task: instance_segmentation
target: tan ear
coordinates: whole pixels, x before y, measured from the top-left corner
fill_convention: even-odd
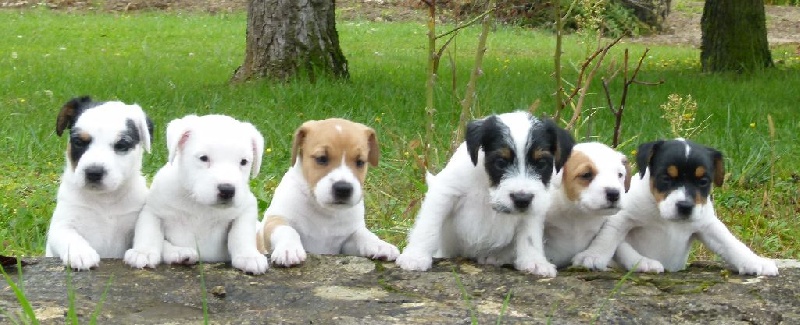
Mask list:
[[[623,155],[622,162],[625,168],[625,174],[626,172],[624,183],[625,192],[627,193],[630,188],[631,181],[632,177],[632,173],[631,166],[629,161],[626,156],[625,158]]]
[[[73,126],[76,118],[83,109],[84,104],[92,102],[90,96],[84,96],[82,97],[77,97],[72,99],[63,105],[62,108],[57,117],[56,130],[56,135],[61,136],[64,130]]]
[[[723,158],[722,153],[716,150],[709,148],[712,153],[712,157],[714,165],[714,170],[713,181],[715,186],[719,187],[723,186],[725,174],[724,162]]]
[[[294,136],[291,155],[291,161],[292,167],[296,163],[297,157],[302,154],[302,147],[309,130],[310,124],[314,121],[307,121],[300,126],[296,131]]]
[[[367,127],[366,134],[367,134],[369,151],[368,156],[368,162],[373,166],[377,166],[379,161],[380,155],[380,150],[377,138],[376,133],[372,128]]]

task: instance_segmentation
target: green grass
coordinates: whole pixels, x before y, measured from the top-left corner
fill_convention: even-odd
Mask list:
[[[338,27],[343,50],[349,61],[350,81],[318,80],[314,85],[299,81],[282,84],[255,82],[232,86],[227,83],[236,67],[243,61],[246,18],[244,13],[211,15],[196,13],[71,13],[37,10],[0,10],[0,110],[0,146],[3,150],[0,167],[0,251],[4,254],[43,255],[47,225],[55,204],[55,195],[63,166],[66,139],[54,135],[55,117],[62,104],[72,97],[87,94],[99,100],[117,99],[141,104],[156,124],[153,153],[145,156],[143,172],[150,178],[166,160],[164,129],[169,120],[188,114],[222,113],[253,122],[265,136],[266,151],[260,177],[252,182],[252,189],[259,199],[262,212],[289,162],[291,137],[296,127],[309,118],[345,117],[374,126],[378,133],[383,157],[379,166],[371,170],[368,178],[367,217],[370,228],[387,240],[403,247],[424,189],[421,170],[414,164],[412,142],[424,134],[425,28],[421,23],[401,22],[384,23],[340,21]],[[633,86],[629,95],[622,140],[635,139],[620,150],[630,155],[636,143],[670,135],[668,124],[662,120],[659,107],[672,92],[697,99],[700,117],[711,115],[708,129],[694,140],[719,148],[725,153],[729,182],[715,191],[720,215],[744,241],[760,253],[775,257],[798,257],[798,179],[798,113],[796,85],[800,84],[799,59],[789,48],[773,50],[779,68],[752,75],[702,74],[699,68],[699,50],[691,48],[653,46],[638,79],[648,81],[665,80],[661,87]],[[554,89],[552,56],[555,41],[550,34],[499,26],[490,37],[482,75],[478,87],[478,104],[483,112],[504,112],[524,108],[541,99],[540,113],[552,113]],[[447,160],[447,144],[458,117],[457,100],[451,92],[451,64],[442,60],[437,93],[436,135],[439,161]],[[465,30],[453,46],[458,95],[463,93],[479,30],[472,28]],[[575,81],[574,68],[594,46],[573,35],[565,40],[566,81]],[[612,116],[602,107],[593,122],[593,133],[599,141],[611,142]],[[623,48],[629,48],[634,59],[644,51],[644,46],[622,43],[608,57],[619,62]],[[597,79],[585,107],[606,106]],[[776,124],[774,147],[770,147],[766,117],[770,113]],[[770,176],[769,150],[775,150],[775,187],[767,187]],[[614,96],[618,96],[622,88],[618,79],[611,85]]]

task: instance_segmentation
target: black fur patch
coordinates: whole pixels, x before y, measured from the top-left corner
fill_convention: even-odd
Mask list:
[[[130,119],[126,119],[126,130],[122,131],[119,136],[118,140],[113,144],[113,148],[116,153],[121,155],[126,154],[137,145],[141,142],[139,130],[134,121]]]
[[[72,128],[70,134],[70,139],[68,153],[71,163],[73,167],[77,166],[78,162],[82,156],[88,149],[92,142],[92,137],[87,133],[83,131],[79,128]]]
[[[650,170],[650,179],[652,187],[657,191],[666,195],[678,188],[684,187],[686,194],[687,200],[695,200],[695,198],[709,198],[713,182],[718,185],[722,185],[722,179],[717,176],[723,173],[722,154],[717,150],[689,141],[670,140],[668,141],[657,141],[641,144],[637,150],[637,162],[639,169],[640,177],[644,177],[645,169]],[[705,176],[698,178],[696,174],[698,167],[703,167],[706,171]],[[676,178],[669,174],[670,165],[677,168],[678,173]],[[687,144],[690,149],[687,157],[686,148]]]

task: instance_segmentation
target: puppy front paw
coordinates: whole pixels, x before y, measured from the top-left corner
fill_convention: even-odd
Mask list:
[[[305,261],[307,256],[302,244],[298,242],[299,243],[282,243],[277,245],[270,255],[270,260],[276,265],[285,267],[289,267],[301,264]]]
[[[520,271],[531,274],[544,277],[555,277],[557,273],[556,266],[548,261],[536,261],[531,260],[527,261],[518,261],[514,263],[515,268]]]
[[[410,271],[426,271],[430,269],[432,265],[432,257],[419,254],[415,254],[409,253],[404,252],[396,258],[395,263],[403,269]]]
[[[628,269],[634,268],[634,272],[657,273],[664,273],[664,268],[662,263],[656,260],[645,257],[641,257],[643,258],[635,265]]]
[[[737,269],[739,274],[759,275],[774,276],[778,275],[779,271],[777,265],[774,260],[766,258],[759,257],[751,258],[733,266]]]
[[[196,249],[187,247],[182,247],[169,245],[165,245],[163,255],[163,262],[170,264],[182,264],[189,265],[197,263],[199,259],[199,255]]]
[[[85,245],[72,245],[69,249],[66,255],[61,257],[64,264],[69,266],[73,269],[81,271],[82,270],[88,270],[99,265],[100,259],[99,255],[92,247]]]
[[[573,266],[581,266],[593,270],[599,270],[604,271],[608,269],[608,265],[610,261],[610,257],[603,256],[590,251],[585,251],[578,254],[573,257]]]
[[[380,241],[368,244],[360,249],[361,255],[372,259],[376,259],[388,261],[395,261],[400,253],[396,246],[390,244],[384,241],[380,240]]]
[[[232,266],[245,272],[250,274],[257,275],[265,273],[269,267],[269,261],[266,256],[259,254],[251,256],[237,256],[232,259]]]
[[[158,251],[154,250],[145,251],[141,250],[133,249],[128,249],[124,256],[124,262],[128,265],[135,268],[141,269],[145,267],[154,268],[161,262],[161,255]]]

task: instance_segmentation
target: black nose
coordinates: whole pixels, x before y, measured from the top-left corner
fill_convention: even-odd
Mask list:
[[[615,188],[606,188],[605,191],[607,200],[612,203],[619,201],[621,195],[619,190]]]
[[[353,187],[350,183],[343,181],[336,181],[332,186],[334,197],[338,200],[348,199],[352,196],[353,192]]]
[[[87,167],[86,167],[84,171],[86,180],[90,182],[95,183],[101,181],[106,173],[106,171],[103,166],[97,165],[92,165]]]
[[[691,214],[694,207],[694,202],[688,200],[684,200],[676,203],[677,210],[679,214],[683,216],[687,216]]]
[[[218,198],[224,200],[229,200],[235,196],[235,186],[231,184],[225,183],[224,184],[220,184],[217,186],[218,190]]]
[[[524,209],[528,208],[531,204],[532,200],[534,196],[533,194],[525,193],[512,193],[511,192],[510,197],[514,205],[517,209]]]

